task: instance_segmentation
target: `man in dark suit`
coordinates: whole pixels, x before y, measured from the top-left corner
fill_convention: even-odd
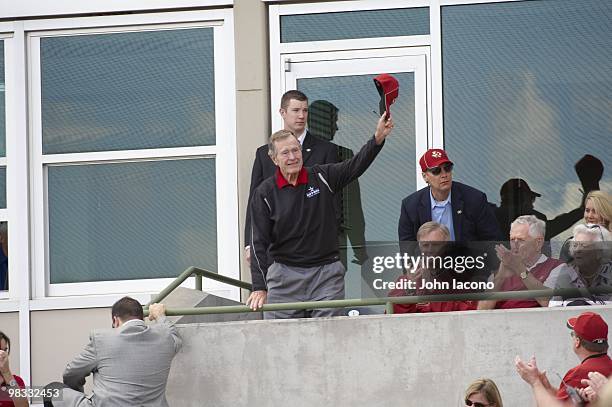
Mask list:
[[[423,155],[419,161],[422,171],[422,175],[428,186],[410,195],[402,201],[401,213],[398,227],[399,241],[416,241],[417,232],[420,226],[426,222],[433,220],[446,226],[451,233],[451,241],[493,241],[502,239],[498,223],[484,193],[470,186],[457,182],[452,182],[452,174],[453,164],[449,159],[445,151],[441,149],[429,149]]]
[[[297,90],[290,90],[282,96],[279,112],[283,120],[285,130],[291,131],[298,139],[302,147],[303,165],[307,167],[319,164],[338,163],[338,153],[337,146],[330,142],[318,139],[311,135],[306,128],[308,120],[308,99],[305,94]],[[276,166],[268,154],[268,144],[264,144],[257,149],[252,171],[249,198],[249,206],[255,189],[267,178],[275,174]],[[247,212],[245,226],[245,256],[250,265],[251,225],[250,212],[247,205]]]

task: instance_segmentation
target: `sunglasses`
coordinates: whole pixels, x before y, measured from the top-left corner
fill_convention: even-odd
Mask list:
[[[443,169],[445,171],[444,172],[448,173],[452,172],[454,165],[451,163],[447,163],[441,166],[434,167],[427,169],[428,172],[435,176],[440,175]]]
[[[471,400],[467,399],[465,400],[465,404],[466,406],[483,407],[488,407],[492,405],[490,404],[483,404],[479,402],[472,402]]]

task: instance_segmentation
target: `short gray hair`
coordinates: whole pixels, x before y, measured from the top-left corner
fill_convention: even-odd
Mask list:
[[[276,156],[276,149],[275,142],[291,137],[297,138],[294,133],[288,130],[279,130],[271,135],[269,138],[268,147],[268,155],[272,158]]]
[[[517,225],[529,225],[529,235],[535,238],[540,237],[545,237],[546,225],[544,221],[540,219],[533,215],[523,215],[516,218],[511,224],[511,228]]]
[[[428,221],[420,226],[417,232],[417,241],[420,241],[423,236],[432,232],[436,231],[440,231],[444,235],[446,240],[450,240],[450,233],[448,228],[444,225],[440,223],[433,221]]]
[[[573,241],[578,234],[586,235],[593,238],[592,242],[608,242],[612,241],[612,233],[607,230],[604,226],[591,224],[577,224],[573,230]],[[610,252],[609,247],[610,243],[602,243],[596,246],[597,252],[601,255],[600,260],[602,264],[610,261]],[[569,252],[571,256],[574,256],[576,248],[572,243],[569,248]]]
[[[591,224],[587,225],[583,224],[579,224],[574,227],[573,232],[573,236],[576,236],[578,234],[583,234],[588,235],[593,237],[593,241],[601,242],[603,241],[607,242],[612,240],[612,233],[607,230],[604,226]]]

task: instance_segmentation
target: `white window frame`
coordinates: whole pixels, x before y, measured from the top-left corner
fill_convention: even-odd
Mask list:
[[[9,255],[9,290],[0,296],[0,312],[5,313],[17,312],[19,316],[19,330],[20,344],[19,349],[20,371],[23,378],[30,379],[30,272],[29,241],[30,237],[28,204],[29,200],[27,146],[27,100],[25,91],[26,85],[26,55],[23,22],[0,22],[0,36],[4,39],[5,74],[6,156],[5,161],[7,174],[6,187],[7,208],[2,215],[3,220],[7,220],[9,229],[9,253],[15,253],[19,255]]]
[[[7,18],[39,17],[60,16],[79,14],[108,13],[116,12],[179,9],[210,7],[232,6],[235,0],[132,0],[128,2],[121,0],[89,1],[57,0],[51,2],[43,2],[36,0],[24,0],[19,2],[13,1],[7,1],[3,2],[2,9],[0,13],[0,17]]]
[[[5,100],[5,108],[8,103],[6,103],[8,99],[7,94],[7,86],[10,90],[10,85],[7,84],[6,63],[9,53],[9,41],[12,37],[12,34],[8,33],[2,33],[0,30],[0,41],[4,41],[4,50],[3,55],[5,63],[5,72],[1,73],[4,76],[2,82],[1,88],[0,90]],[[0,208],[0,221],[8,221],[8,213],[7,208]],[[6,150],[5,152],[5,156],[0,158],[0,167],[7,168],[7,163]],[[5,151],[6,149],[6,144],[8,137],[6,129],[5,130]],[[8,126],[5,121],[5,126],[8,127]],[[6,112],[4,112],[5,116],[6,119]]]
[[[5,182],[6,188],[6,208],[0,208],[0,222],[9,222],[9,188],[8,184],[9,180],[8,153],[8,138],[9,140],[8,130],[9,124],[7,123],[9,110],[8,103],[9,99],[8,92],[11,91],[11,85],[8,80],[9,76],[7,72],[7,61],[9,57],[11,49],[11,40],[13,36],[12,33],[2,33],[2,26],[0,26],[0,41],[4,41],[4,50],[3,55],[5,63],[5,68],[3,73],[3,87],[1,95],[4,97],[5,101],[5,151],[5,156],[0,158],[0,168],[5,168],[6,174],[6,178]],[[0,291],[0,300],[6,299],[10,298],[10,290]],[[9,265],[9,272],[13,268]],[[9,276],[9,281],[12,281],[10,274]],[[11,262],[11,255],[9,258],[9,263]]]
[[[32,177],[32,225],[33,297],[38,308],[45,307],[45,303],[66,306],[72,301],[57,301],[52,297],[77,296],[101,296],[91,304],[104,304],[112,298],[106,298],[108,294],[130,293],[157,293],[174,279],[169,278],[56,284],[49,284],[49,260],[47,196],[46,176],[48,165],[121,162],[172,159],[182,159],[214,157],[216,166],[216,204],[218,273],[233,278],[239,278],[238,243],[235,237],[238,226],[237,181],[237,167],[235,129],[235,87],[233,17],[231,9],[204,11],[41,20],[24,21],[27,34],[27,46],[29,58],[30,154]],[[214,31],[214,64],[216,145],[205,146],[82,153],[42,155],[42,141],[40,67],[40,38],[49,37],[194,28],[197,27],[212,27]],[[203,289],[230,298],[239,300],[239,289],[204,278]],[[192,288],[195,282],[191,278],[184,285]],[[183,270],[177,270],[177,275]]]

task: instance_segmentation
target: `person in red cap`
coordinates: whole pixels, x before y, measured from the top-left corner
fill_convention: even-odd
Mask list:
[[[534,356],[528,363],[524,362],[517,356],[516,361],[517,371],[522,378],[533,387],[537,402],[546,400],[554,395],[556,399],[565,402],[581,402],[580,389],[588,386],[589,372],[597,372],[607,377],[612,373],[612,361],[608,355],[608,326],[601,316],[594,312],[584,312],[578,316],[569,319],[566,324],[571,331],[572,341],[572,349],[581,361],[581,363],[567,372],[563,378],[558,390],[554,389],[546,378],[546,374],[538,369]]]
[[[454,164],[448,157],[446,152],[441,149],[428,149],[419,160],[423,178],[428,186],[410,195],[402,201],[401,211],[398,228],[399,241],[415,241],[418,229],[423,224],[432,220],[446,226],[451,233],[451,241],[494,241],[502,239],[498,223],[485,194],[477,189],[458,182],[453,182],[452,173]]]

